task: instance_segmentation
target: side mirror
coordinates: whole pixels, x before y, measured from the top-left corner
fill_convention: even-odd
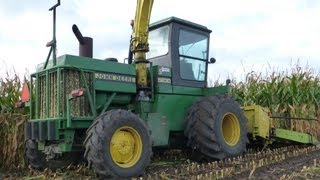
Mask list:
[[[216,59],[214,58],[210,58],[209,63],[210,64],[214,64],[216,61]]]

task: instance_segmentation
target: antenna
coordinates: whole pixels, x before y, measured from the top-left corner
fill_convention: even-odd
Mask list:
[[[56,45],[57,47],[56,38],[56,9],[59,5],[60,7],[60,0],[57,0],[57,3],[49,9],[49,11],[53,11],[53,37],[51,41],[46,44],[46,47],[51,47],[49,51],[49,53],[47,57],[47,59],[44,66],[44,69],[46,69],[49,59],[51,55],[52,52],[53,66],[57,65],[56,64]]]

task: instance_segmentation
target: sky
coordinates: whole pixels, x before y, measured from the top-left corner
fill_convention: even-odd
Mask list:
[[[154,0],[151,22],[174,16],[204,25],[212,30],[209,56],[215,58],[217,63],[209,65],[209,79],[224,81],[228,77],[242,78],[246,72],[255,71],[265,71],[265,69],[276,68],[282,70],[291,67],[298,59],[303,66],[307,64],[317,70],[320,69],[320,1],[316,0],[223,0],[199,0],[195,1],[185,0]],[[61,0],[61,6],[57,8],[57,50],[58,56],[65,54],[78,55],[78,43],[71,30],[72,24],[77,24],[83,35],[93,37],[94,50],[94,57],[100,59],[108,57],[115,57],[122,61],[127,55],[131,31],[130,20],[134,19],[136,0],[119,0],[113,1],[91,0]],[[0,0],[0,64],[0,76],[14,68],[18,74],[23,75],[34,71],[37,65],[45,61],[49,49],[44,45],[52,39],[52,12],[47,11],[57,1],[53,0],[30,0],[26,1],[16,0]]]

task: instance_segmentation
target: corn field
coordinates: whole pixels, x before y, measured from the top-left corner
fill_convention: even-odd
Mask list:
[[[253,71],[247,74],[245,80],[242,82],[236,82],[236,80],[232,80],[231,83],[232,88],[231,93],[243,106],[252,105],[259,105],[267,107],[271,110],[273,116],[301,118],[311,118],[320,119],[320,113],[319,105],[320,99],[320,76],[316,71],[307,65],[303,67],[298,62],[288,70],[276,72],[277,71],[272,70],[264,75],[262,73]],[[308,133],[320,139],[320,132],[318,132],[320,125],[319,121],[314,121],[282,119],[273,119],[273,127],[284,128]]]
[[[12,77],[10,76],[8,72],[6,73],[6,77],[2,78],[0,78],[0,107],[1,113],[12,113],[16,112],[15,104],[19,101],[20,91],[22,87],[21,88],[21,84],[22,84],[18,75],[16,74]]]
[[[19,110],[15,108],[15,104],[19,101],[20,92],[21,88],[21,82],[19,76],[15,74],[12,78],[7,72],[6,77],[0,79],[0,115],[0,138],[1,136],[0,145],[0,169],[8,170],[12,170],[20,168],[24,165],[23,160],[23,150],[24,136],[23,138],[24,127],[23,125],[27,118],[25,114]]]
[[[282,71],[276,71],[271,69],[268,73],[264,74],[253,71],[247,74],[244,81],[231,80],[231,84],[232,88],[231,93],[242,105],[260,105],[271,109],[273,116],[292,117],[315,118],[320,118],[319,99],[320,101],[320,76],[315,70],[307,66],[301,67],[298,63],[289,69]],[[23,125],[27,118],[26,113],[18,111],[15,107],[15,103],[19,101],[19,97],[22,83],[18,75],[10,76],[8,72],[6,77],[0,78],[0,138],[0,170],[12,170],[24,167],[23,153],[23,145],[24,141],[23,132]],[[320,129],[320,125],[319,121],[292,120],[274,119],[272,126],[294,130],[301,132],[307,132],[320,139],[320,134],[316,129]],[[215,86],[220,84],[214,81]]]

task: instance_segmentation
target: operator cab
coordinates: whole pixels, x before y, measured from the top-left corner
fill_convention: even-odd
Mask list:
[[[147,59],[155,65],[164,66],[172,68],[172,84],[180,86],[202,87],[206,87],[207,81],[207,74],[209,43],[209,39],[211,31],[207,27],[184,20],[175,17],[171,17],[161,21],[151,24],[149,30],[149,51],[147,54]]]

